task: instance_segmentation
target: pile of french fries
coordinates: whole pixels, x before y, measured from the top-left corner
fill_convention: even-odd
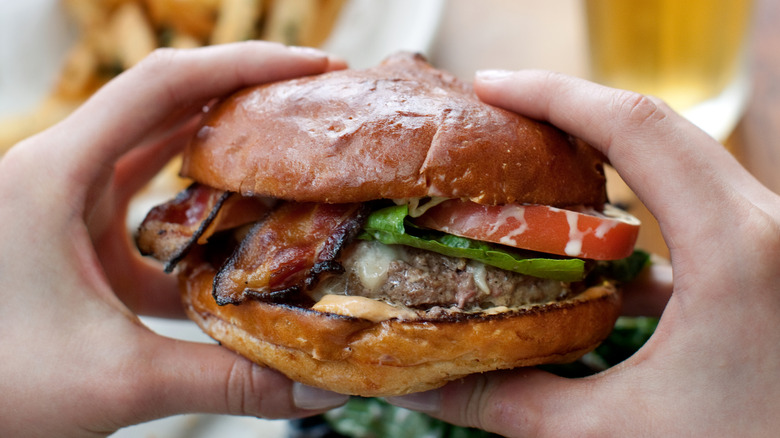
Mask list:
[[[346,0],[62,0],[64,8],[75,23],[78,30],[78,39],[67,55],[60,75],[49,96],[33,111],[0,120],[0,154],[19,141],[48,127],[65,117],[101,86],[117,74],[134,65],[158,47],[187,48],[253,39],[262,39],[292,45],[319,47],[329,35]]]

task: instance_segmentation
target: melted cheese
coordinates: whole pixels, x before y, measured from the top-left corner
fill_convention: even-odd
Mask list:
[[[375,290],[386,282],[391,262],[400,258],[397,250],[392,246],[383,244],[376,242],[371,242],[368,244],[360,245],[357,250],[350,258],[350,263],[353,267],[355,273],[363,285],[370,290]]]
[[[474,261],[468,263],[466,267],[466,271],[472,275],[475,285],[483,292],[490,295],[490,289],[487,282],[487,271],[484,264],[479,262],[472,262]]]
[[[369,320],[373,322],[378,322],[395,318],[406,320],[418,319],[418,314],[410,309],[402,307],[393,306],[384,302],[364,297],[354,296],[337,295],[327,294],[311,308],[318,311],[365,319]]]

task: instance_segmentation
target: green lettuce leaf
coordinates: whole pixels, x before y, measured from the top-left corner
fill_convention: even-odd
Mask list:
[[[641,250],[635,249],[631,255],[623,259],[599,262],[594,269],[593,274],[616,280],[620,282],[629,282],[638,276],[643,269],[651,264],[649,253]]]
[[[435,252],[448,256],[465,258],[482,262],[488,265],[526,275],[569,282],[582,280],[585,275],[585,262],[580,259],[567,259],[528,257],[518,252],[513,252],[509,249],[462,237],[418,228],[407,221],[408,208],[405,204],[384,208],[373,212],[369,217],[365,227],[359,238],[366,240],[375,240],[385,244],[398,244]]]

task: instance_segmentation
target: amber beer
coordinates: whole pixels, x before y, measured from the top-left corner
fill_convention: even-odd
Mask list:
[[[663,97],[673,108],[681,111],[719,95],[737,78],[744,63],[743,51],[751,17],[751,0],[586,0],[591,67],[594,80],[608,85]]]

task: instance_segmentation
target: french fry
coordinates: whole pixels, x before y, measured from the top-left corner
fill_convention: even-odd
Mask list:
[[[321,46],[326,40],[331,33],[337,21],[346,0],[319,0],[319,4],[316,18],[311,25],[306,31],[303,37],[303,45],[315,47]]]
[[[99,86],[99,80],[97,76],[99,63],[98,56],[93,48],[87,41],[82,39],[78,42],[70,49],[63,65],[62,71],[54,89],[54,95],[69,100],[83,100]]]
[[[87,29],[106,22],[111,12],[111,6],[108,1],[94,0],[64,0],[63,5],[71,19],[73,19],[80,30]]]
[[[305,39],[304,34],[306,29],[311,27],[315,21],[318,4],[318,0],[285,0],[283,1],[274,1],[269,7],[267,21],[262,32],[262,39],[290,45],[304,45]]]
[[[219,10],[218,16],[214,30],[211,36],[210,44],[221,44],[246,40],[254,38],[255,25],[262,15],[263,4],[263,0],[222,0]]]
[[[171,35],[167,45],[170,47],[180,49],[187,49],[199,47],[203,45],[202,41],[195,37],[195,36],[180,32],[171,31]]]
[[[345,0],[276,0],[269,6],[268,20],[262,34],[263,39],[280,42],[286,44],[315,47],[320,46],[330,33]]]
[[[79,34],[79,41],[75,44],[85,46],[94,51],[100,65],[114,62],[114,46],[110,33],[109,24],[115,1],[88,0],[64,0],[65,9],[70,18],[75,21]]]
[[[207,41],[213,31],[220,3],[220,0],[145,0],[151,21],[155,28],[172,28],[175,32],[191,35],[200,40]]]
[[[121,5],[111,17],[111,25],[113,41],[115,46],[117,59],[124,69],[130,68],[158,47],[155,34],[139,3],[127,3]]]

